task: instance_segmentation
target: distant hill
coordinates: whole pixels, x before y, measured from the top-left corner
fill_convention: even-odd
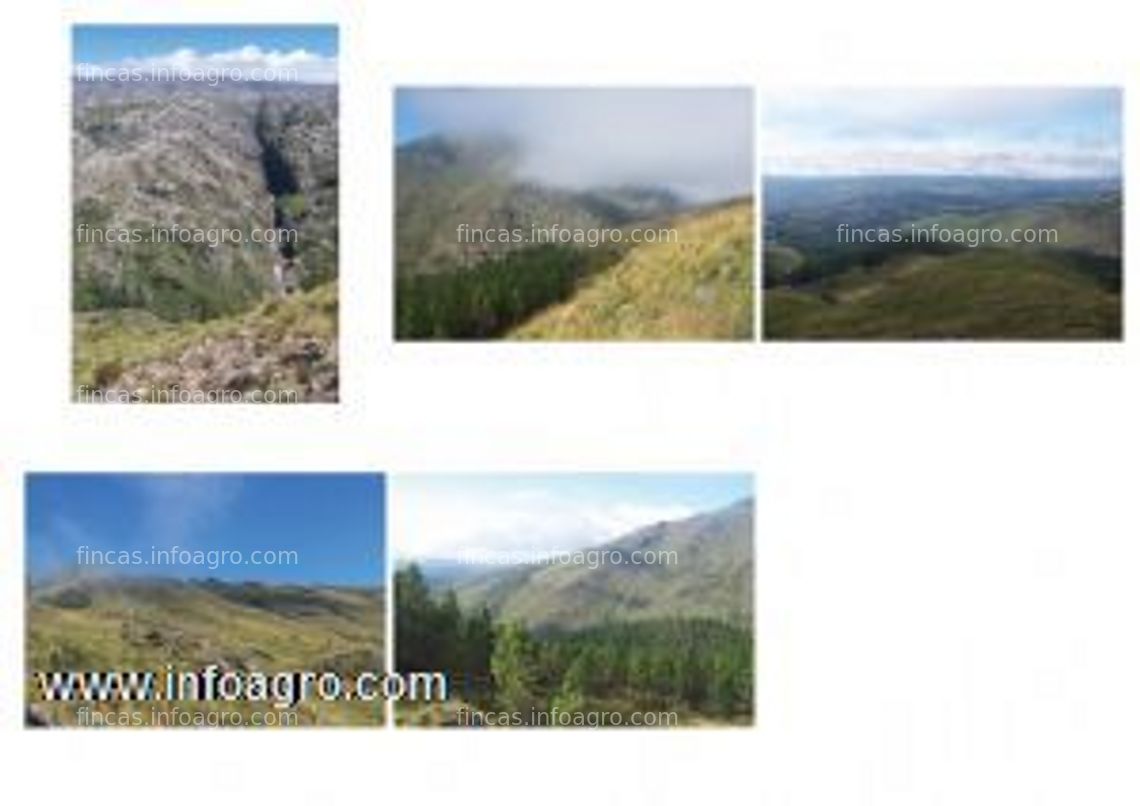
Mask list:
[[[1110,192],[1091,197],[1040,203],[1011,209],[979,214],[955,214],[935,216],[913,222],[916,227],[935,225],[948,229],[990,229],[1008,233],[1014,230],[1052,230],[1056,232],[1056,242],[1009,244],[1008,247],[1025,251],[1056,250],[1120,259],[1122,249],[1122,233],[1123,221],[1120,192]]]
[[[492,570],[483,575],[453,583],[461,607],[469,611],[488,606],[496,620],[521,622],[535,629],[578,629],[615,621],[645,621],[672,617],[720,620],[751,629],[753,561],[753,501],[745,500],[723,509],[680,520],[650,525],[595,548],[624,556],[628,562],[622,564],[574,565],[554,563]],[[630,551],[676,552],[673,564],[628,564]]]
[[[345,676],[384,669],[384,599],[382,589],[162,579],[75,579],[34,587],[28,592],[27,633],[28,704],[55,723],[75,725],[74,704],[41,703],[34,672],[101,670],[160,672],[170,663],[176,670],[195,670],[214,663],[224,669],[288,672],[334,670]],[[364,703],[309,703],[297,709],[302,723],[376,722],[373,705]],[[255,709],[273,706],[254,703],[155,703],[162,710],[179,704],[184,710]],[[117,710],[150,709],[151,704],[115,703],[99,707]]]
[[[461,224],[476,230],[549,228],[580,229],[621,226],[635,220],[649,220],[678,211],[682,202],[662,188],[597,188],[580,192],[544,186],[517,175],[518,153],[509,141],[433,136],[402,145],[396,151],[396,271],[401,275],[458,271],[518,248],[516,243],[461,243],[456,233]]]
[[[1115,180],[1040,180],[991,177],[917,175],[913,176],[858,176],[818,177],[766,176],[763,183],[766,242],[805,246],[821,246],[836,239],[836,227],[842,223],[854,228],[902,226],[914,221],[948,215],[973,216],[1119,194],[1119,182]]]

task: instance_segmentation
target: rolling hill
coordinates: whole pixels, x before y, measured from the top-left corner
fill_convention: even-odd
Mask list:
[[[880,339],[1075,340],[1120,339],[1122,332],[1122,223],[1119,185],[1110,180],[1022,180],[973,177],[865,177],[801,179],[773,177],[765,182],[766,220],[764,256],[764,335],[771,339]],[[841,236],[853,228],[877,234],[873,239],[854,241]]]
[[[170,663],[176,671],[196,670],[213,663],[224,669],[271,673],[333,670],[344,676],[384,669],[384,600],[382,590],[327,586],[277,585],[160,579],[120,579],[100,578],[55,582],[30,588],[27,615],[27,700],[30,710],[50,724],[76,724],[75,704],[42,702],[36,672],[101,670],[160,672]],[[296,708],[300,724],[375,724],[382,713],[383,703],[307,701]],[[184,710],[237,710],[245,713],[272,708],[271,703],[161,702],[110,702],[97,705],[102,711],[167,710],[178,705]]]
[[[1009,250],[971,250],[949,256],[910,256],[867,270],[854,270],[830,284],[824,296],[800,289],[767,288],[764,330],[773,337],[813,339],[985,339],[1079,340],[1121,337],[1121,299],[1060,256]]]

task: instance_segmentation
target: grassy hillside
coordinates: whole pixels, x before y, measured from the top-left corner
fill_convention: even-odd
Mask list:
[[[740,625],[750,625],[752,609],[752,578],[753,522],[752,501],[745,501],[720,511],[649,526],[599,547],[628,559],[630,552],[676,552],[673,564],[641,565],[605,563],[599,566],[550,564],[497,571],[456,584],[459,605],[466,611],[489,607],[496,620],[523,623],[534,629],[578,629],[611,621],[635,621],[676,617],[713,619]]]
[[[264,390],[295,390],[302,401],[335,401],[338,388],[337,349],[337,285],[334,281],[307,292],[265,302],[251,312],[202,322],[169,323],[146,311],[129,309],[74,315],[73,385],[77,389],[82,385],[110,392],[138,392],[145,400],[153,388],[165,389],[175,385],[185,390],[233,390],[246,394]]]
[[[380,590],[310,586],[156,580],[80,581],[32,589],[27,612],[27,703],[54,724],[75,724],[75,704],[43,703],[34,673],[73,670],[161,671],[170,663],[177,670],[198,670],[212,663],[230,669],[270,673],[333,670],[345,676],[383,669],[383,597]],[[312,701],[298,705],[299,724],[375,724],[383,704]],[[176,705],[186,710],[237,710],[245,714],[274,707],[267,703],[119,703],[99,704],[100,711],[167,710]]]
[[[918,177],[772,178],[765,186],[764,327],[768,339],[961,339],[1050,340],[1119,338],[1122,330],[1122,219],[1119,180],[1021,180],[978,177]]]
[[[678,340],[751,339],[753,314],[753,204],[742,202],[681,217],[670,224],[678,229],[677,243],[644,244],[632,247],[613,265],[589,276],[570,298],[542,311],[508,334],[508,338],[554,340],[626,340],[673,339]]]
[[[1121,337],[1121,298],[1067,260],[1066,256],[1037,252],[978,249],[947,256],[913,256],[873,268],[849,271],[820,293],[816,289],[772,288],[766,289],[765,328],[766,338],[865,339],[1100,339]]]

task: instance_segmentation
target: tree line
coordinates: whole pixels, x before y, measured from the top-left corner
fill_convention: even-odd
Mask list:
[[[488,609],[464,613],[452,590],[435,596],[419,569],[413,565],[396,573],[396,658],[399,671],[445,671],[451,680],[453,695],[474,708],[528,714],[556,708],[564,712],[670,709],[720,720],[745,719],[751,716],[753,667],[752,634],[746,627],[704,618],[675,618],[609,623],[578,630],[532,630],[519,623],[495,623]]]
[[[590,269],[591,259],[582,250],[556,245],[542,245],[512,251],[502,256],[487,259],[473,267],[447,272],[408,274],[397,279],[396,296],[397,337],[404,340],[459,339],[487,339],[500,337],[533,314],[570,296]]]

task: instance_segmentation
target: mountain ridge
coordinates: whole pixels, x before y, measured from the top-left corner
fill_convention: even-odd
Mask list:
[[[496,620],[519,621],[535,629],[578,629],[616,620],[651,620],[665,618],[710,618],[744,626],[751,625],[752,607],[753,498],[746,498],[729,505],[676,520],[649,524],[595,546],[583,547],[582,551],[617,552],[622,558],[621,564],[599,563],[597,568],[581,565],[546,564],[490,570],[478,576],[460,578],[452,586],[447,579],[437,589],[452,587],[463,610],[490,609]],[[675,552],[675,564],[630,564],[631,552],[658,552],[667,560]]]

